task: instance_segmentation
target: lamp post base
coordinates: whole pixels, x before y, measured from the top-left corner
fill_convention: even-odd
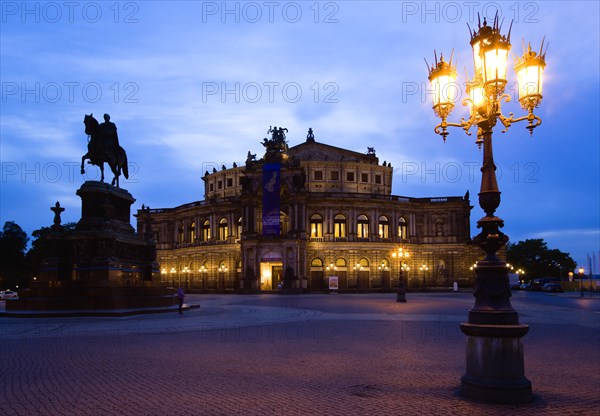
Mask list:
[[[465,397],[486,402],[508,404],[524,404],[532,401],[532,384],[524,375],[524,356],[522,338],[529,330],[528,325],[489,325],[462,323],[460,327],[462,332],[467,336],[467,346],[466,350],[467,366],[466,374],[461,377],[461,394]]]
[[[398,283],[397,298],[396,302],[406,302],[406,288],[402,277],[401,276]]]
[[[398,291],[397,294],[397,302],[407,302],[406,297],[406,292],[404,291]]]

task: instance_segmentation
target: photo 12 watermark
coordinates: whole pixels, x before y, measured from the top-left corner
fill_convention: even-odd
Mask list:
[[[406,103],[413,101],[417,101],[421,103],[432,103],[436,97],[440,96],[442,101],[449,101],[456,105],[463,102],[463,100],[471,98],[468,92],[469,83],[450,82],[441,87],[439,83],[433,86],[427,81],[420,82],[408,81],[401,82],[401,102]],[[505,92],[511,102],[519,102],[519,96],[537,92],[539,89],[538,83],[534,82],[528,82],[521,84],[516,81],[506,83]]]
[[[479,182],[481,177],[480,169],[481,167],[481,162],[448,162],[444,163],[436,162],[408,162],[401,163],[399,168],[395,168],[395,175],[399,176],[402,183],[414,182],[427,183],[463,183],[474,184]],[[538,164],[534,162],[515,162],[507,166],[496,165],[496,175],[498,180],[509,181],[513,183],[536,184],[540,182],[540,168]]]
[[[18,23],[22,24],[61,23],[88,23],[93,24],[104,22],[131,24],[139,23],[139,17],[140,3],[131,1],[87,1],[83,2],[79,1],[1,1],[0,6],[0,21],[4,24]]]
[[[292,81],[288,82],[264,82],[248,82],[244,83],[238,82],[202,82],[201,86],[202,94],[202,103],[213,101],[224,103],[290,103],[297,103],[303,100],[310,101],[316,103],[323,103],[330,104],[339,102],[337,95],[341,89],[336,82],[315,82],[311,84],[303,85],[301,83]]]
[[[500,19],[504,19],[518,23],[540,23],[537,17],[540,9],[538,2],[528,1],[503,1],[499,2],[489,1],[464,1],[460,2],[454,1],[401,1],[401,19],[402,23],[418,22],[425,23],[456,23],[461,22],[476,23],[486,17],[490,19],[497,15]]]
[[[139,103],[138,95],[140,88],[138,84],[132,81],[101,83],[92,81],[88,82],[65,81],[57,82],[27,82],[3,81],[0,88],[1,94],[1,103],[79,103],[90,103],[107,102],[129,104],[135,104]]]
[[[81,162],[15,162],[7,161],[0,163],[0,183],[4,184],[12,182],[25,183],[56,183],[60,182],[71,183],[78,183],[82,181],[99,181],[101,177],[101,173],[98,167],[90,168],[90,164],[86,165],[85,173],[81,174],[80,170],[81,166]],[[139,165],[134,162],[128,162],[128,178],[121,177],[121,183],[128,184],[138,183],[140,181],[136,177],[139,171]],[[104,170],[105,177],[105,181],[111,181],[113,175],[106,163]]]
[[[254,1],[203,1],[201,7],[201,19],[202,23],[218,22],[223,23],[287,23],[294,24],[302,21],[328,24],[339,23],[339,3],[330,1],[304,1],[296,2],[264,1],[260,2]]]

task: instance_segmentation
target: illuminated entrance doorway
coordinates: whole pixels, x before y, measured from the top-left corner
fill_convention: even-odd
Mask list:
[[[279,287],[279,283],[283,284],[283,263],[280,261],[261,261],[260,266],[260,290],[268,291],[273,290],[277,290]]]

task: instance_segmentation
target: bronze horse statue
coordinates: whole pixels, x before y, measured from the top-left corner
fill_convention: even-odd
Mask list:
[[[104,163],[107,162],[114,175],[111,185],[115,185],[119,188],[119,178],[121,171],[127,180],[128,178],[128,165],[126,153],[122,147],[118,145],[118,139],[112,139],[93,116],[93,114],[87,115],[84,116],[85,132],[88,136],[88,152],[82,156],[81,167],[81,174],[85,174],[84,165],[84,160],[89,159],[88,163],[98,166],[101,172],[101,182],[104,182]]]

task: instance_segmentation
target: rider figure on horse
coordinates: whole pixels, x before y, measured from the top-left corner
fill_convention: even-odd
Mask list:
[[[120,145],[118,139],[117,128],[115,124],[110,121],[110,115],[104,113],[103,117],[105,121],[99,125],[100,131],[103,137],[103,141],[100,145],[102,149],[108,160],[115,161],[118,149]]]
[[[93,116],[92,114],[88,115],[84,116],[85,132],[89,136],[88,144],[88,152],[82,156],[81,169],[81,174],[85,174],[84,161],[89,158],[89,163],[100,167],[101,177],[100,181],[104,182],[104,171],[103,167],[104,163],[108,163],[115,176],[110,184],[119,187],[119,177],[122,171],[125,178],[129,178],[127,156],[124,149],[120,146],[118,138],[116,125],[110,121],[110,116],[104,113],[104,123],[100,124]]]

